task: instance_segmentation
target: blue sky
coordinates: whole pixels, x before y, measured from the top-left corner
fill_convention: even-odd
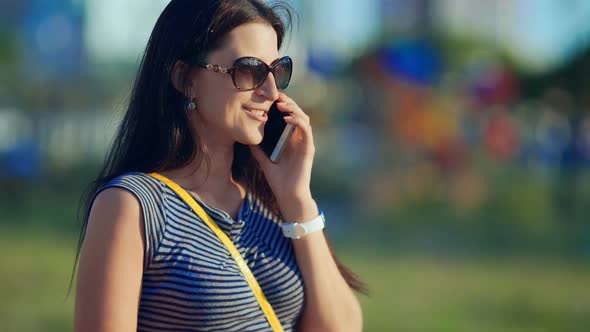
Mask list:
[[[510,27],[496,27],[496,31],[503,31],[506,35],[502,37],[508,41],[507,46],[511,52],[525,64],[541,69],[556,66],[581,49],[588,46],[590,38],[590,0],[484,0],[492,3],[491,8],[504,6],[514,16]],[[403,0],[367,0],[363,1],[341,0],[323,0],[321,1],[312,1],[314,9],[311,13],[314,40],[317,45],[327,47],[334,47],[339,50],[362,48],[376,36],[381,24],[381,14],[382,4],[388,2],[392,8],[402,12],[402,7],[411,5]],[[458,3],[463,6],[476,6],[477,1],[468,0],[460,1],[435,0],[437,6],[454,3]],[[484,22],[487,17],[482,17],[469,20],[470,24],[486,24],[491,21]],[[486,15],[486,9],[478,11],[475,7],[468,10],[476,15]],[[498,17],[495,21],[496,26],[504,23],[504,17]],[[465,26],[464,31],[483,31]],[[397,21],[404,18],[397,16]]]
[[[494,1],[503,6],[513,2],[516,19],[509,30],[509,46],[515,54],[527,62],[541,66],[552,66],[562,61],[586,43],[590,34],[590,0],[486,0]],[[366,0],[362,1],[344,0],[291,0],[301,16],[300,34],[314,47],[330,49],[344,55],[352,53],[367,46],[377,36],[382,23],[381,11],[384,1],[401,7],[406,0]],[[156,19],[169,0],[86,0],[88,25],[86,33],[89,48],[94,59],[105,61],[116,59],[125,59],[134,61],[140,54]],[[465,4],[476,3],[469,0],[463,0]],[[443,2],[453,2],[448,0],[433,0]]]
[[[582,48],[587,47],[590,36],[590,1],[586,0],[519,0],[517,8],[519,15],[513,47],[516,52],[539,63],[539,65],[550,66],[557,65]]]

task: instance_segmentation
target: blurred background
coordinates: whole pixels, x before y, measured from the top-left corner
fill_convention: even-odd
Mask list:
[[[292,56],[297,66],[288,93],[311,115],[317,149],[312,188],[328,219],[328,232],[340,256],[368,285],[372,295],[362,298],[366,331],[590,331],[590,31],[590,0],[291,0],[300,17],[282,52]],[[125,108],[140,56],[156,19],[168,1],[116,0],[4,0],[0,1],[0,270],[0,320],[3,331],[64,331],[72,328],[74,293],[67,296],[80,226],[76,217],[80,195],[97,172]]]

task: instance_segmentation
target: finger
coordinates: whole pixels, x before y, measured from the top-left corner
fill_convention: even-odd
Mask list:
[[[292,112],[298,113],[303,116],[303,118],[309,119],[309,115],[303,111],[303,110],[293,99],[288,96],[283,92],[280,92],[279,99],[279,103],[286,103],[283,105],[288,105],[284,107],[289,107],[290,111],[292,106],[293,108]]]
[[[313,144],[313,138],[312,129],[308,122],[304,119],[298,117],[290,116],[286,116],[285,118],[284,116],[285,122],[286,122],[293,125],[301,131],[301,139],[302,139],[304,143],[312,142]]]
[[[292,123],[292,124],[305,130],[311,130],[311,126],[309,122],[304,118],[300,116],[294,115],[296,114],[292,114],[288,116],[283,117],[287,123]]]
[[[281,101],[291,103],[296,104],[296,103],[293,98],[292,98],[285,93],[283,92],[279,92],[279,97],[278,99],[280,103]]]
[[[289,102],[294,102],[294,100],[285,93],[283,92],[279,92],[279,96],[278,100],[280,101]]]
[[[281,112],[290,113],[296,117],[301,118],[307,122],[310,123],[310,118],[296,103],[292,102],[280,102],[276,104]]]

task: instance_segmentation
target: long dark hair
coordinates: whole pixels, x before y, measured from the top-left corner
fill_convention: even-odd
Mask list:
[[[101,171],[82,196],[79,213],[83,218],[76,258],[77,262],[87,226],[89,213],[94,195],[100,188],[116,177],[128,172],[137,171],[146,173],[163,171],[186,166],[193,160],[210,163],[203,149],[197,133],[192,132],[185,104],[188,98],[173,86],[171,78],[175,65],[179,60],[186,64],[177,75],[186,88],[190,71],[211,52],[222,46],[224,36],[233,29],[243,24],[259,20],[267,21],[276,32],[279,50],[286,33],[286,28],[290,28],[293,20],[293,10],[287,3],[279,2],[269,5],[260,0],[171,0],[156,22],[140,64],[139,69],[130,98],[129,105]],[[244,182],[271,210],[280,215],[277,202],[257,163],[246,146],[236,142],[232,170],[233,179]],[[334,257],[342,274],[352,289],[365,292],[365,287],[353,273]]]

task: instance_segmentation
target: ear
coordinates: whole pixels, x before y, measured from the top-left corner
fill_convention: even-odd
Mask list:
[[[171,76],[171,82],[175,89],[187,97],[190,97],[190,88],[192,84],[189,76],[190,74],[190,66],[181,60],[179,60],[174,64]]]

